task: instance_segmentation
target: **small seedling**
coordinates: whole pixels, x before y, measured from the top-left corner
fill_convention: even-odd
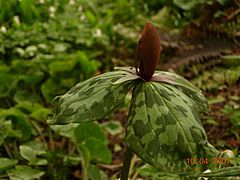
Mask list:
[[[146,23],[137,47],[137,53],[135,67],[121,67],[115,68],[115,71],[102,74],[79,83],[65,94],[55,99],[56,107],[53,112],[49,117],[49,123],[54,124],[81,123],[86,123],[100,119],[111,113],[115,109],[123,102],[127,93],[132,90],[132,98],[128,118],[126,130],[125,139],[127,145],[126,156],[123,165],[121,177],[124,180],[128,178],[128,172],[132,154],[134,153],[145,162],[150,164],[161,171],[165,171],[169,173],[182,174],[200,173],[213,166],[208,163],[203,164],[197,163],[188,163],[187,159],[192,158],[197,158],[197,160],[203,158],[217,157],[219,153],[215,148],[208,143],[206,134],[200,120],[199,113],[208,111],[207,101],[201,91],[182,77],[173,73],[154,70],[159,61],[160,53],[160,41],[158,33],[151,23]]]

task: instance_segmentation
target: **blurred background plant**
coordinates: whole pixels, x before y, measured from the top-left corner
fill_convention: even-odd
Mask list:
[[[64,93],[78,82],[100,73],[111,70],[116,66],[133,66],[136,45],[140,32],[146,21],[152,21],[159,30],[163,49],[160,62],[159,69],[177,72],[187,78],[204,91],[209,100],[211,111],[210,115],[203,115],[203,122],[211,142],[220,149],[231,148],[235,153],[239,153],[240,138],[239,140],[240,70],[240,3],[236,0],[189,0],[156,0],[150,1],[118,0],[114,1],[110,0],[61,0],[57,1],[49,0],[0,0],[0,123],[0,178],[21,179],[80,179],[83,172],[93,179],[116,178],[119,174],[125,146],[123,142],[123,129],[126,122],[128,98],[121,109],[97,123],[93,123],[82,127],[82,125],[48,126],[45,120],[53,97]],[[134,157],[130,173],[131,178],[142,177],[153,177],[155,171]],[[86,163],[90,165],[88,169],[84,168]],[[101,153],[96,148],[102,148]]]

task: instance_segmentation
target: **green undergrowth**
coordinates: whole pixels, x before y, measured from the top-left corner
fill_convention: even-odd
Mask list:
[[[205,91],[215,91],[222,88],[229,86],[233,86],[237,84],[238,81],[239,83],[240,73],[240,56],[238,55],[230,55],[226,56],[223,56],[221,60],[222,60],[222,64],[214,67],[209,70],[203,72],[196,76],[192,81],[193,84]]]
[[[9,179],[13,180],[26,179],[76,179],[81,177],[82,173],[94,180],[106,179],[110,177],[116,178],[119,173],[105,172],[106,168],[100,168],[103,164],[110,169],[113,157],[109,147],[110,141],[107,137],[123,138],[122,132],[124,128],[118,121],[112,120],[111,116],[105,118],[103,123],[99,123],[60,125],[49,126],[46,122],[46,115],[49,114],[51,108],[50,104],[54,97],[63,94],[77,83],[103,72],[111,70],[115,64],[120,66],[125,65],[133,60],[137,40],[140,29],[147,20],[151,20],[159,27],[175,33],[180,32],[196,17],[200,14],[205,3],[212,4],[212,0],[205,0],[200,2],[194,1],[187,3],[183,1],[151,1],[147,2],[122,0],[112,1],[108,0],[100,1],[75,1],[73,5],[66,0],[56,1],[47,0],[40,4],[41,1],[25,0],[18,1],[10,0],[8,1],[0,1],[0,119],[0,179]],[[226,83],[234,85],[239,77],[239,63],[215,68],[200,75],[192,82],[204,90],[215,90]],[[132,168],[131,176],[133,180],[139,176],[157,178],[156,169],[152,168],[135,158],[132,162],[138,165]],[[236,130],[238,126],[239,108],[226,106],[222,111],[229,116]],[[116,144],[116,151],[123,151],[122,145]],[[229,60],[240,62],[231,57],[224,57]],[[122,105],[125,112],[127,105]],[[224,4],[224,0],[219,3]],[[48,11],[52,7],[52,12]]]

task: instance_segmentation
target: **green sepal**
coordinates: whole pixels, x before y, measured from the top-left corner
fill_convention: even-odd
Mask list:
[[[118,80],[123,77],[131,73],[124,71],[116,71],[112,72],[109,72],[89,79],[85,81],[81,82],[71,89],[65,94],[54,99],[54,103],[56,107],[48,118],[48,122],[51,124],[64,124],[74,122],[89,122],[97,120],[106,116],[122,103],[128,91],[132,88],[135,83],[129,80],[114,84]]]
[[[199,144],[202,143],[207,142],[207,137],[203,127],[202,126],[199,117],[199,111],[198,106],[195,101],[176,87],[168,83],[150,82],[139,82],[133,90],[133,95],[128,120],[126,139],[127,144],[141,159],[159,169],[174,173],[191,171],[192,167],[187,164],[186,159],[192,157],[196,157],[199,150]]]

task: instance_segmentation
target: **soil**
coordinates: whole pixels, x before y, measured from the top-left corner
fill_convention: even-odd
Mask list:
[[[210,110],[209,116],[216,121],[217,125],[210,125],[208,124],[204,125],[210,144],[211,143],[216,146],[218,146],[217,143],[220,140],[225,141],[224,146],[220,148],[225,149],[231,147],[236,148],[240,145],[240,141],[235,135],[230,133],[232,128],[232,124],[230,121],[229,116],[222,112],[221,109],[223,109],[226,104],[231,105],[232,103],[240,105],[240,102],[234,101],[230,98],[233,96],[237,96],[240,97],[240,83],[237,83],[236,85],[219,90],[217,91],[219,92],[205,93],[206,97],[212,97],[217,96],[215,95],[222,96],[225,100],[226,101],[219,103],[217,103],[210,105]],[[239,128],[234,130],[238,132],[239,135],[240,131]]]

